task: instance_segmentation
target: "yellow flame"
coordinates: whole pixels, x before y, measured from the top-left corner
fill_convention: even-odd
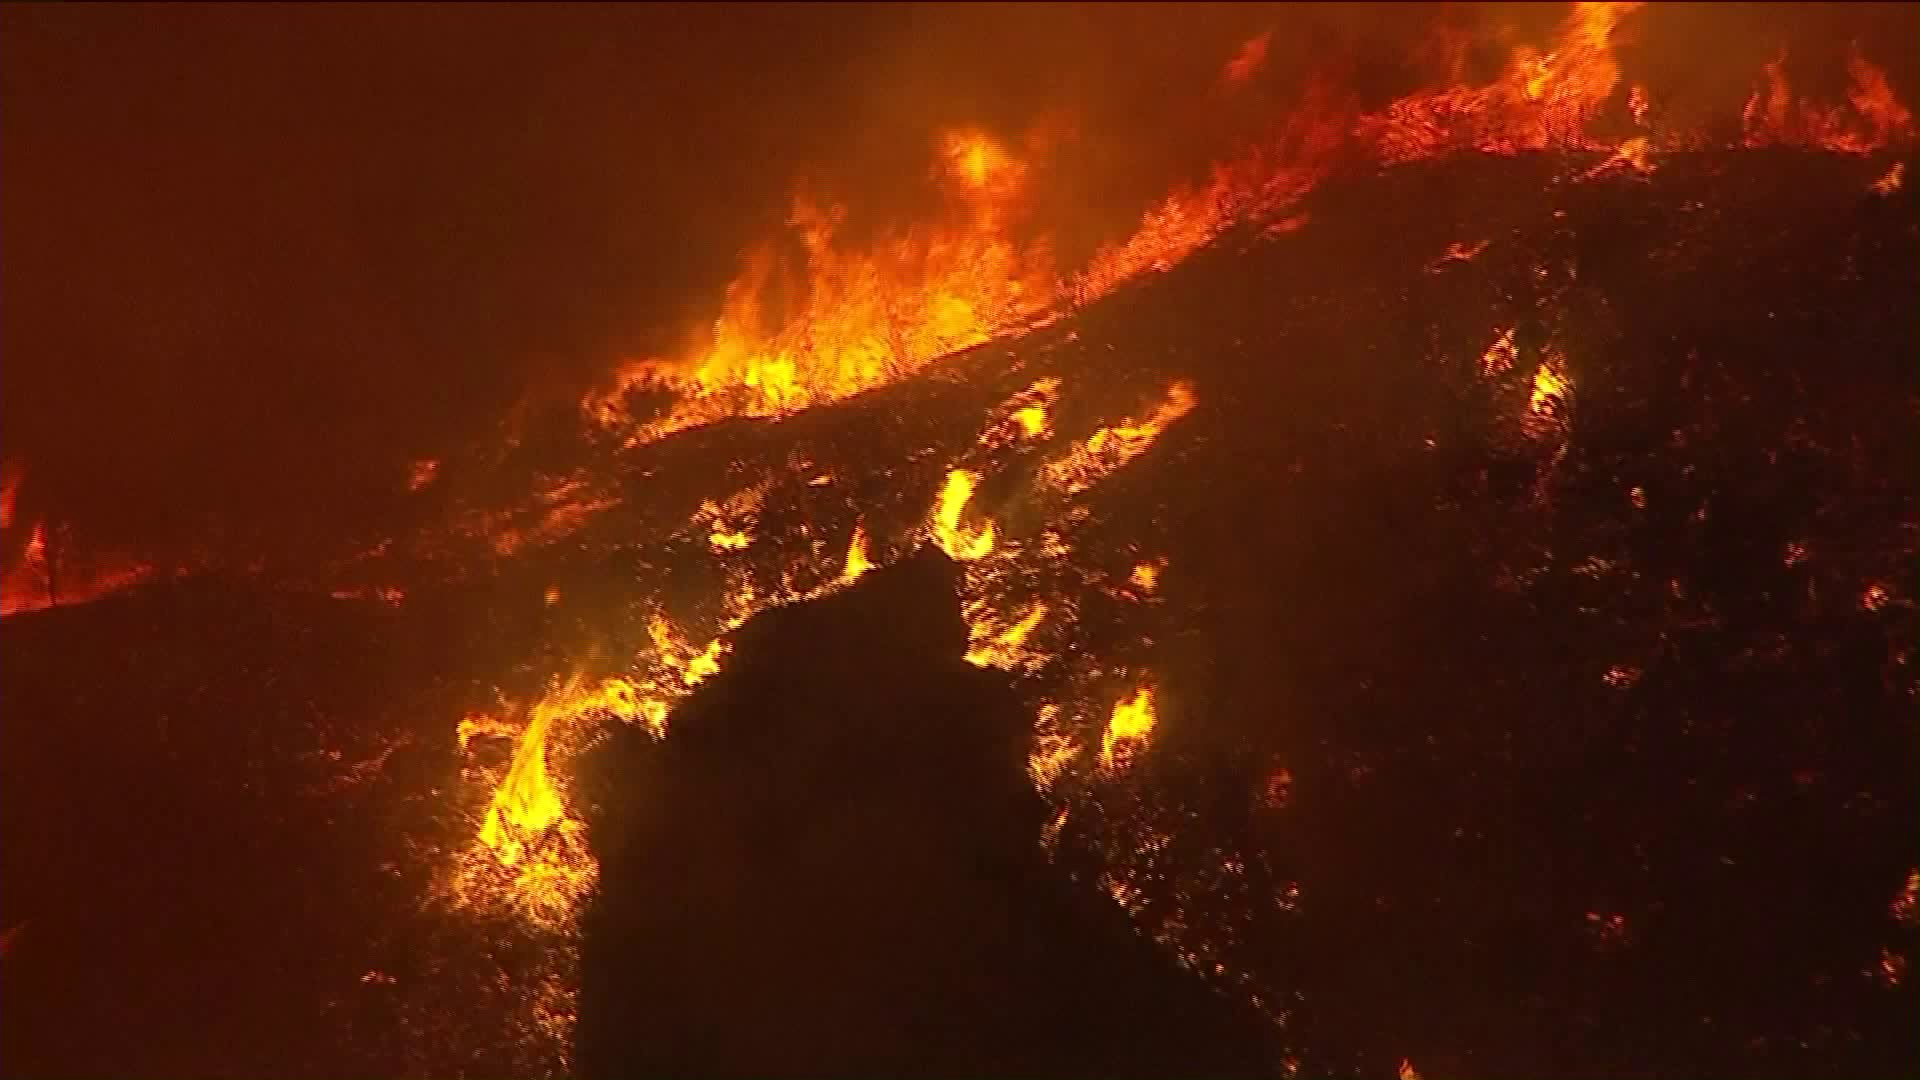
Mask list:
[[[1013,414],[1015,419],[1020,425],[1025,435],[1029,437],[1038,437],[1046,432],[1048,425],[1047,411],[1044,405],[1031,405],[1018,410]]]
[[[1536,372],[1529,402],[1530,412],[1545,415],[1563,403],[1571,386],[1562,372],[1556,370],[1552,364],[1543,362]]]
[[[1517,359],[1517,350],[1514,343],[1516,328],[1507,328],[1484,352],[1481,358],[1481,375],[1489,377],[1505,373],[1513,367]]]
[[[607,678],[598,687],[586,688],[577,675],[564,682],[535,705],[517,744],[507,775],[495,791],[477,838],[504,866],[515,866],[527,857],[530,847],[549,831],[568,820],[563,796],[550,775],[547,764],[549,738],[556,723],[574,721],[592,712],[603,711],[626,720],[640,719],[639,695],[632,682],[619,678]],[[493,733],[499,729],[484,718],[470,718],[461,724],[462,745],[474,734]]]
[[[723,530],[716,528],[709,535],[709,543],[713,550],[717,552],[742,550],[751,544],[752,535],[744,530]]]
[[[681,677],[684,685],[691,687],[720,671],[720,658],[725,655],[727,649],[723,640],[715,639],[701,652],[689,660]]]
[[[996,141],[981,131],[969,129],[948,132],[941,138],[947,162],[948,174],[969,189],[980,191],[1017,182],[1025,168]]]
[[[848,550],[841,576],[843,581],[852,581],[875,567],[868,555],[867,538],[863,526],[856,525]]]
[[[976,530],[961,526],[962,513],[973,495],[978,478],[976,474],[964,469],[952,469],[935,505],[930,528],[932,540],[955,561],[972,561],[983,557],[992,551],[995,543],[995,526],[990,522]]]
[[[1143,563],[1135,566],[1130,575],[1130,580],[1143,591],[1150,593],[1156,591],[1161,573],[1164,568],[1164,560],[1159,562]]]
[[[1157,720],[1153,692],[1150,687],[1140,687],[1131,698],[1116,703],[1103,738],[1102,749],[1102,763],[1111,767],[1123,760],[1126,751],[1144,746]]]
[[[1023,657],[1022,647],[1026,639],[1045,617],[1047,610],[1045,603],[1036,603],[1021,619],[1009,625],[997,628],[984,620],[972,628],[974,640],[965,657],[966,661],[976,666],[1012,669]]]
[[[1642,177],[1653,173],[1656,167],[1652,160],[1653,153],[1650,141],[1646,136],[1638,136],[1625,140],[1616,148],[1611,156],[1585,174],[1586,179],[1614,170],[1629,169]]]
[[[1197,401],[1190,383],[1176,382],[1169,387],[1164,401],[1145,419],[1099,429],[1059,459],[1049,463],[1041,470],[1044,482],[1070,495],[1086,490],[1149,448],[1168,427],[1193,409]]]

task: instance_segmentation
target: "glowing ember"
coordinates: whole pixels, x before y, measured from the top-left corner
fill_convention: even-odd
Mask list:
[[[1064,457],[1048,463],[1043,472],[1046,482],[1068,494],[1084,491],[1149,448],[1169,426],[1192,410],[1197,401],[1190,383],[1178,382],[1169,387],[1164,400],[1144,419],[1099,429],[1078,444]]]
[[[979,635],[979,627],[975,627],[975,636],[965,657],[966,661],[977,666],[1010,669],[1018,665],[1023,656],[1022,647],[1028,636],[1046,615],[1046,605],[1038,604],[1017,621],[1002,628],[990,630],[987,635]]]
[[[1515,328],[1508,328],[1496,340],[1482,355],[1480,369],[1482,375],[1489,377],[1503,374],[1512,369],[1517,360],[1517,352],[1514,345]]]
[[[429,485],[437,475],[439,467],[439,461],[430,459],[423,459],[415,462],[410,466],[407,487],[409,492],[419,492]]]
[[[1154,562],[1142,563],[1135,566],[1130,573],[1129,580],[1144,592],[1151,593],[1157,590],[1160,576],[1165,567],[1165,560],[1159,560]]]
[[[1910,927],[1920,924],[1920,869],[1910,870],[1903,885],[1890,906],[1891,913],[1896,921],[1902,925]]]

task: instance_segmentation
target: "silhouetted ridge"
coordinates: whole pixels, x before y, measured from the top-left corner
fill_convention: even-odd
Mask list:
[[[1242,1075],[1260,1072],[1257,1023],[1188,978],[1131,930],[1111,903],[1060,881],[1036,848],[1042,809],[1022,774],[1031,721],[1001,677],[963,663],[966,635],[954,595],[956,567],[931,552],[873,573],[844,593],[767,614],[743,628],[726,669],[675,713],[670,739],[656,746],[637,735],[611,741],[591,768],[603,805],[592,835],[603,862],[601,894],[586,918],[577,1066],[582,1077],[650,1075]]]

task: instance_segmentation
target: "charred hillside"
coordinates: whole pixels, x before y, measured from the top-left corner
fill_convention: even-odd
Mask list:
[[[1218,997],[1132,931],[1104,895],[1052,873],[1036,842],[1046,816],[1025,775],[1033,725],[1004,675],[963,663],[968,631],[958,606],[959,569],[934,551],[873,573],[840,595],[767,613],[744,628],[730,666],[677,709],[670,741],[622,732],[589,768],[603,809],[592,825],[602,881],[584,924],[578,1075],[1261,1075],[1270,1068],[1262,1022],[1245,1004]]]
[[[1460,1076],[1898,1076],[1916,1056],[1915,529],[1920,208],[1879,159],[1782,151],[1667,155],[1649,175],[1592,155],[1470,156],[1343,177],[1268,220],[1020,337],[975,348],[880,389],[780,420],[728,420],[637,447],[565,424],[444,472],[449,520],[341,571],[346,586],[398,588],[394,600],[329,598],[261,578],[155,584],[82,607],[7,618],[8,740],[0,759],[0,908],[7,912],[5,1060],[39,1074],[528,1075],[550,1030],[516,1026],[570,936],[502,913],[449,914],[437,867],[473,850],[488,790],[527,739],[457,722],[578,671],[694,690],[657,745],[609,708],[555,726],[541,761],[569,819],[668,808],[647,841],[603,860],[603,892],[667,899],[709,940],[754,933],[795,952],[777,989],[809,998],[812,1040],[883,982],[889,958],[864,928],[924,907],[885,889],[967,878],[942,855],[973,843],[1006,859],[997,904],[1048,911],[1071,938],[1122,912],[1154,962],[1116,961],[1116,998],[1177,1003],[1193,983],[1266,1019],[1267,1067],[1321,1074]],[[852,776],[876,785],[829,834],[831,865],[892,899],[856,916],[817,893],[808,919],[759,892],[703,911],[647,850],[759,881],[778,871],[746,820],[770,807],[813,809]],[[826,725],[843,697],[948,708],[960,651],[1003,682],[951,720],[981,757],[965,775],[938,723],[825,733],[747,682],[801,662],[778,643],[800,639],[839,681],[807,706]],[[880,570],[931,543],[962,554],[963,631],[898,590],[847,586],[856,546]],[[743,1057],[702,1061],[699,1046],[649,1044],[662,1066],[749,1069],[771,996],[746,1017],[701,1011],[702,1030]],[[876,663],[866,624],[945,620],[939,661]],[[519,833],[502,894],[576,854],[552,822]],[[1055,1006],[1092,947],[993,969]],[[516,485],[548,489],[557,477],[580,482],[488,520],[524,540],[481,543],[459,514]],[[995,999],[932,920],[894,927],[950,961],[954,986]],[[876,806],[1003,829],[931,845]],[[599,968],[589,924],[581,1037],[594,1039],[595,979],[645,978],[640,959]],[[611,729],[640,781],[572,768]],[[825,941],[858,941],[864,966],[843,985]],[[1144,688],[1155,710],[1147,727],[1116,722]],[[1037,805],[1006,777],[1024,747]],[[900,1067],[877,1040],[847,1067]],[[972,485],[940,516],[956,470]]]

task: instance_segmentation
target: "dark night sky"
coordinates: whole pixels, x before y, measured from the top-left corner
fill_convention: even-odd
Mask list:
[[[1274,68],[1303,70],[1335,40],[1406,36],[1422,21],[1397,5],[1359,4],[1284,11],[1268,7],[811,6],[535,6],[15,7],[0,12],[0,239],[0,351],[0,450],[30,464],[26,495],[108,538],[157,543],[189,533],[208,517],[274,519],[346,508],[399,482],[404,461],[479,435],[527,391],[574,391],[623,355],[674,350],[715,301],[742,251],[776,227],[796,176],[810,171],[829,189],[893,212],[923,191],[931,136],[944,126],[971,122],[1013,137],[1048,111],[1070,110],[1080,133],[1072,205],[1095,221],[1118,224],[1204,155],[1219,126],[1194,122],[1214,72],[1241,39],[1275,27]],[[1689,8],[1661,14],[1696,40],[1715,21],[1744,19],[1726,76],[1744,85],[1768,50],[1766,27],[1841,24],[1867,39],[1912,29],[1912,4],[1820,14],[1774,8],[1724,16]],[[1525,29],[1551,24],[1564,8],[1538,4],[1503,17]]]

